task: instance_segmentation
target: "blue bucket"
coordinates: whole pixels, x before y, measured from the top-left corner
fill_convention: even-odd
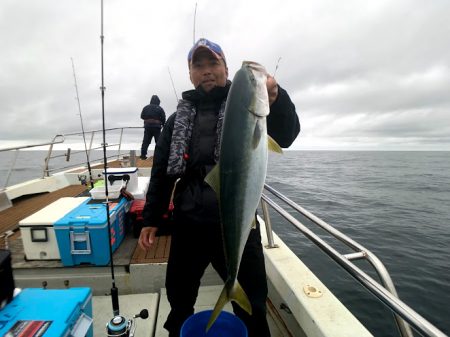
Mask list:
[[[196,313],[191,316],[184,322],[180,333],[180,337],[247,337],[248,335],[246,327],[242,320],[230,312],[222,311],[208,332],[206,334],[206,327],[211,315],[212,310],[207,310]]]

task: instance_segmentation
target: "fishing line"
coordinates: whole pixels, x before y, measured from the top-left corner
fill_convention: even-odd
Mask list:
[[[275,78],[276,73],[278,69],[281,58],[282,57],[279,57],[277,62],[275,70],[272,77]]]
[[[176,97],[177,103],[179,99],[178,98],[177,94],[173,80],[170,70],[169,66],[168,68],[168,72],[171,80],[172,86]]]
[[[82,133],[84,144],[87,163],[91,188],[94,188],[94,184],[92,174],[90,162],[89,155],[87,148],[86,140],[85,136],[84,125],[82,115],[80,102],[77,84],[77,82],[74,63],[72,56],[71,58],[72,66],[73,70],[74,82],[76,93],[76,98],[78,103],[78,107],[81,125]]]

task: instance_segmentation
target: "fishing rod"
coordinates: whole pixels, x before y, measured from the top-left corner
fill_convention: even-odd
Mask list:
[[[194,14],[193,29],[193,45],[194,45],[196,41],[195,39],[195,35],[196,21],[197,3],[196,2],[195,7]]]
[[[119,304],[118,289],[115,284],[114,265],[113,254],[111,240],[111,224],[108,192],[107,161],[106,149],[107,145],[106,140],[105,115],[105,95],[104,74],[104,47],[103,20],[103,0],[101,0],[101,33],[100,37],[101,43],[101,88],[100,86],[102,105],[102,127],[103,141],[102,145],[103,149],[103,158],[105,181],[105,199],[108,233],[108,237],[112,284],[111,291],[111,296],[113,312],[113,318],[106,324],[107,336],[126,337],[133,337],[136,329],[134,318],[138,318],[146,319],[148,316],[148,312],[145,308],[131,319],[127,319],[123,316],[120,315]]]
[[[88,170],[89,174],[89,177],[91,188],[94,188],[94,184],[93,180],[91,167],[90,163],[89,154],[87,148],[85,133],[83,120],[82,115],[80,102],[77,84],[77,82],[74,63],[72,56],[71,58],[72,66],[73,70],[74,82],[76,93],[76,98],[78,103],[78,107],[81,125],[82,133],[84,144],[87,163]]]
[[[111,227],[109,203],[108,183],[107,170],[106,139],[105,116],[105,95],[104,74],[104,47],[103,20],[103,0],[101,0],[101,33],[100,37],[101,43],[101,85],[100,90],[101,90],[102,124],[102,132],[103,140],[102,144],[103,152],[103,158],[105,181],[105,198],[106,212],[108,228],[109,250],[111,270],[112,284],[111,292],[113,312],[114,316],[119,315],[119,309],[118,290],[115,284],[114,266],[113,257],[112,247],[111,242]]]

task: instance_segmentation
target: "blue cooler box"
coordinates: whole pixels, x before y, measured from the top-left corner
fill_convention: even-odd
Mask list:
[[[108,238],[108,226],[106,212],[106,205],[102,202],[89,199],[62,218],[54,223],[54,228],[57,240],[62,263],[65,266],[72,266],[81,264],[106,265],[110,262]],[[125,215],[129,208],[129,201],[122,197],[119,201],[110,203],[111,243],[113,252],[119,247],[125,235],[126,229]]]
[[[0,336],[9,336],[13,337],[24,336],[61,337],[68,336],[89,337],[93,337],[92,310],[92,294],[90,288],[51,289],[47,290],[34,288],[25,288],[9,304],[0,311]]]

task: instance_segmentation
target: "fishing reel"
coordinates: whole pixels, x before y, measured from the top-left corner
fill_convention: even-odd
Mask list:
[[[121,315],[117,315],[114,317],[106,324],[107,334],[108,337],[133,337],[136,329],[136,325],[135,318],[139,318],[146,319],[148,318],[148,310],[142,309],[140,313],[136,315],[131,319],[127,319]]]
[[[78,175],[78,180],[80,181],[81,185],[87,186],[88,184],[87,180],[87,176],[83,174],[79,174],[81,175]]]

